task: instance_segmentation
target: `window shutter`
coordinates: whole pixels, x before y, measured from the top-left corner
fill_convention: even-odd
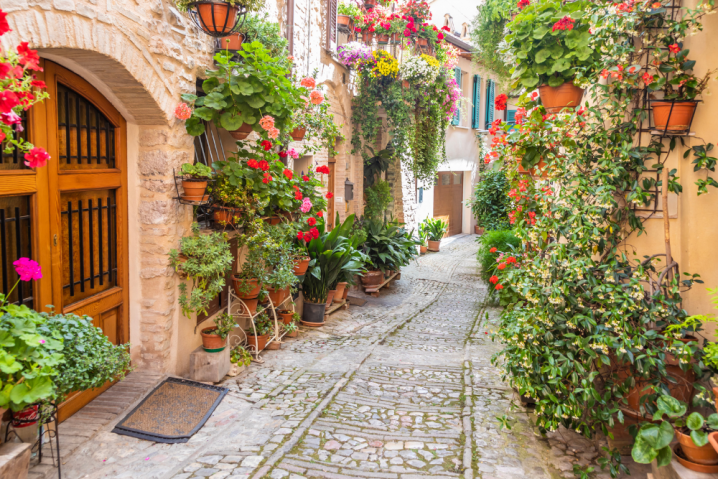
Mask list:
[[[515,118],[516,110],[507,110],[507,117],[506,122],[509,124],[514,125],[515,123]]]
[[[485,128],[488,129],[491,125],[494,120],[494,104],[495,82],[492,80],[487,80],[487,89],[486,110],[485,121],[486,123]]]
[[[327,27],[325,49],[333,53],[336,52],[338,35],[337,28],[337,16],[338,0],[327,0]]]
[[[471,127],[474,129],[479,129],[480,125],[480,95],[481,79],[479,75],[474,75],[473,80],[473,98],[472,123]]]
[[[455,67],[455,79],[458,85],[460,90],[462,90],[462,94],[463,93],[462,84],[462,72],[460,68],[459,67]],[[460,124],[460,107],[456,112],[453,119],[452,120],[452,125],[456,126]]]

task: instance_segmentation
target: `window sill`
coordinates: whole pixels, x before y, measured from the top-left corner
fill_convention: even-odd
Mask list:
[[[456,125],[450,125],[453,127],[459,129],[469,130],[470,128],[466,126]]]

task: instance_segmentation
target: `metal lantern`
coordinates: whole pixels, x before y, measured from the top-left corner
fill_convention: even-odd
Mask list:
[[[235,29],[240,19],[242,19],[242,24],[247,11],[245,8],[230,4],[222,1],[200,0],[189,4],[190,8],[189,11],[192,21],[207,35],[217,38],[225,37],[231,34]]]
[[[346,201],[349,201],[354,199],[354,183],[346,179],[345,182],[345,192],[344,196]]]

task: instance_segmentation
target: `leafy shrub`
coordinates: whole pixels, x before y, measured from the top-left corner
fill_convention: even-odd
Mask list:
[[[367,238],[364,244],[364,250],[374,268],[383,272],[390,270],[397,271],[403,266],[408,265],[412,258],[416,257],[418,241],[412,238],[412,233],[406,231],[400,224],[395,222],[384,224],[378,221],[368,221],[365,226]]]
[[[256,41],[261,42],[273,57],[284,58],[288,57],[288,41],[282,34],[278,23],[270,21],[268,14],[248,14],[242,26],[236,30],[245,35],[245,42],[250,43]]]
[[[507,252],[512,252],[520,248],[521,242],[512,230],[497,230],[488,232],[476,239],[480,246],[476,255],[481,267],[481,278],[488,283],[490,278],[494,273],[496,269],[496,252]],[[497,248],[495,253],[490,252],[492,248]]]
[[[508,228],[509,222],[508,213],[510,209],[510,199],[507,195],[509,188],[509,182],[503,170],[490,170],[482,173],[481,177],[474,190],[474,196],[470,203],[473,214],[477,220],[478,225],[488,230],[503,230]]]
[[[372,220],[384,220],[385,212],[392,200],[391,187],[389,183],[382,180],[378,180],[370,187],[365,189],[366,205],[365,204],[364,214],[367,219]]]
[[[420,224],[420,237],[425,234],[429,241],[441,241],[445,234],[448,228],[448,223],[438,218],[427,218]]]

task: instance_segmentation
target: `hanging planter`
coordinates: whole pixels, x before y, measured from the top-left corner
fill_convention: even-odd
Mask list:
[[[548,85],[543,85],[539,86],[539,94],[543,105],[548,113],[557,113],[561,111],[565,108],[574,108],[580,105],[584,90],[574,85],[573,82],[565,82],[557,87],[552,87]]]
[[[203,0],[201,1],[193,2],[189,4],[191,17],[195,24],[202,29],[205,34],[215,37],[224,37],[230,34],[234,29],[240,16],[247,12],[239,12],[239,7],[225,2],[219,1]]]
[[[306,132],[306,128],[302,127],[303,128],[295,128],[290,134],[290,135],[294,141],[301,141],[304,139]]]
[[[377,41],[379,44],[384,45],[388,44],[390,40],[390,36],[386,34],[380,34],[378,35],[377,36]]]
[[[245,39],[245,34],[235,32],[223,38],[217,40],[218,48],[220,50],[226,49],[230,51],[237,51],[241,50],[242,45]]]
[[[652,101],[653,120],[654,128],[658,130],[677,131],[686,131],[690,129],[698,102],[696,101],[667,101],[661,100],[659,101]]]
[[[213,211],[213,218],[214,222],[224,225],[229,225],[233,224],[234,218],[234,211],[232,208],[222,207],[216,207]]]
[[[226,345],[226,338],[222,338],[219,334],[216,333],[216,327],[209,327],[201,330],[201,334],[203,346],[204,350],[208,352],[219,352],[225,349]]]
[[[362,32],[362,40],[366,45],[370,46],[373,42],[374,37],[374,33],[368,32],[369,31],[365,32]]]
[[[368,13],[374,10],[376,3],[373,1],[365,1],[364,3],[364,7]]]
[[[341,14],[337,16],[337,25],[340,30],[351,30],[352,21],[352,17],[348,15],[341,15]]]
[[[237,140],[244,140],[252,133],[253,129],[252,125],[247,124],[243,123],[239,129],[235,130],[229,132],[232,137]]]

